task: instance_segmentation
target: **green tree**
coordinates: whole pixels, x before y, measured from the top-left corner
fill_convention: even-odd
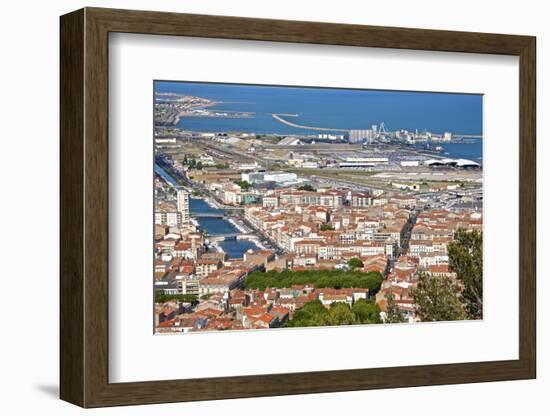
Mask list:
[[[331,305],[328,313],[327,322],[328,325],[351,325],[357,323],[355,315],[352,312],[348,303],[336,302]]]
[[[449,244],[448,251],[450,269],[457,273],[457,277],[463,284],[461,299],[469,319],[482,319],[483,294],[482,289],[483,263],[483,253],[482,251],[483,239],[482,233],[478,231],[471,231],[460,229],[455,233],[453,242]]]
[[[420,273],[419,278],[418,285],[411,289],[411,294],[416,307],[416,316],[422,321],[447,321],[467,319],[467,315],[460,300],[460,289],[449,277],[437,277],[431,276],[425,273]]]
[[[327,224],[321,224],[319,228],[321,232],[322,231],[333,231],[334,229],[331,225]]]
[[[395,303],[394,298],[392,294],[388,294],[386,297],[387,301],[386,315],[384,323],[403,323],[407,321],[399,309],[397,304]]]
[[[303,307],[296,310],[292,319],[283,324],[284,327],[334,326],[339,325],[366,324],[374,324],[381,323],[380,314],[380,310],[376,304],[363,300],[358,300],[351,309],[347,303],[335,302],[328,309],[318,300],[305,303]]]
[[[358,258],[354,257],[355,258],[351,258],[348,262],[348,266],[354,269],[357,268],[362,268],[364,265],[362,261]]]
[[[251,188],[252,188],[253,185],[247,181],[243,180],[240,180],[233,182],[238,185],[241,189],[245,191]]]
[[[305,184],[300,186],[296,189],[298,190],[314,192],[317,190],[310,184]]]
[[[379,306],[375,303],[370,303],[365,300],[361,299],[354,303],[352,308],[352,312],[355,316],[357,323],[366,324],[377,324],[382,322],[380,315],[380,310]]]
[[[303,307],[298,309],[294,314],[293,319],[285,323],[283,326],[290,327],[322,326],[327,325],[328,310],[325,308],[319,300],[309,302],[305,303]]]

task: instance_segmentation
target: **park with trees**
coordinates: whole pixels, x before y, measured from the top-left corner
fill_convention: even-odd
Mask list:
[[[171,301],[175,301],[187,303],[191,303],[196,302],[198,297],[196,295],[186,294],[169,294],[163,293],[160,289],[155,292],[155,303],[163,303]]]
[[[247,278],[244,285],[246,289],[255,289],[264,290],[267,288],[281,288],[290,287],[294,285],[313,285],[318,288],[368,288],[371,295],[375,294],[380,288],[383,278],[380,272],[364,272],[356,270],[305,270],[295,271],[289,270],[277,271],[273,270],[266,272],[261,272],[257,271],[250,274]]]

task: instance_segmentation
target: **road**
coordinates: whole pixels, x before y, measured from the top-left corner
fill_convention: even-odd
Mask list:
[[[413,211],[410,216],[408,221],[404,227],[404,230],[398,255],[407,254],[408,251],[412,228],[416,222],[418,213],[417,211]]]

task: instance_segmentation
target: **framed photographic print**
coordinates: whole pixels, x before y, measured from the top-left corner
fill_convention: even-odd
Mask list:
[[[535,37],[88,8],[61,17],[61,398],[84,407],[92,407],[523,379],[536,377],[535,202]]]

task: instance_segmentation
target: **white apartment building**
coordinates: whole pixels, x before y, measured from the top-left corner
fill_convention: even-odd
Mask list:
[[[265,195],[262,200],[262,206],[265,208],[277,208],[279,204],[278,196],[274,195]]]
[[[223,199],[225,204],[235,205],[239,205],[240,204],[242,200],[242,196],[240,190],[232,189],[225,189],[223,193]]]
[[[185,279],[179,280],[180,291],[182,294],[195,295],[199,295],[200,293],[200,283],[198,279],[196,278],[192,278],[194,279]]]
[[[419,262],[419,266],[426,268],[435,265],[448,264],[449,258],[446,253],[440,253],[436,252],[434,253],[430,253],[418,256]]]
[[[181,216],[181,223],[188,223],[190,218],[189,201],[189,193],[182,189],[178,189],[177,194],[177,209]]]
[[[176,227],[182,224],[182,216],[180,212],[157,211],[155,214],[155,224],[160,225],[165,225],[171,227]]]

